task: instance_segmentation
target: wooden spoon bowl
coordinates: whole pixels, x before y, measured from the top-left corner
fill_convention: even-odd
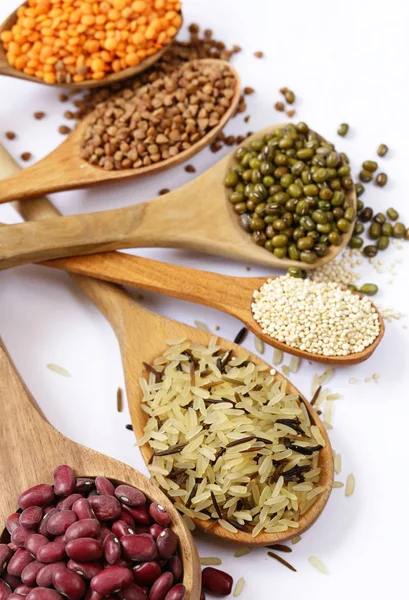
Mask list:
[[[240,98],[240,79],[237,72],[230,63],[217,59],[198,59],[183,64],[181,68],[186,68],[186,65],[218,66],[227,68],[236,82],[234,93],[230,105],[216,126],[189,148],[172,157],[153,164],[135,169],[106,170],[98,166],[93,165],[80,156],[81,144],[84,135],[93,116],[92,112],[79,122],[73,132],[54,150],[44,158],[11,178],[0,182],[0,203],[7,202],[11,200],[23,200],[54,192],[75,189],[148,175],[168,169],[186,161],[212,142],[223,129],[234,113]],[[11,194],[9,185],[14,185]]]
[[[60,464],[68,464],[74,469],[77,475],[94,477],[103,475],[115,481],[132,485],[143,491],[150,499],[159,503],[166,507],[172,519],[172,526],[179,539],[179,546],[184,567],[183,583],[188,591],[188,599],[199,600],[201,587],[201,569],[198,554],[194,542],[179,513],[163,493],[145,477],[127,465],[73,442],[58,432],[41,417],[33,405],[33,400],[11,361],[3,344],[0,339],[0,402],[2,413],[0,424],[1,439],[5,442],[2,446],[2,457],[0,463],[0,476],[2,484],[2,493],[0,499],[0,525],[5,522],[8,516],[16,510],[16,500],[19,493],[39,483],[52,483],[52,471]],[[8,532],[4,529],[1,539],[6,542],[10,541]]]
[[[331,246],[327,255],[318,259],[314,264],[279,258],[254,242],[251,235],[242,229],[229,201],[224,181],[233,160],[234,151],[203,174],[180,188],[147,202],[109,211],[55,218],[49,221],[12,225],[0,231],[0,270],[23,264],[68,256],[88,254],[124,248],[143,247],[167,247],[187,249],[284,269],[295,266],[308,270],[316,268],[330,261],[346,247],[354,229],[342,235],[342,243],[338,246]],[[93,166],[79,158],[76,149],[83,124],[60,147],[40,162],[0,182],[0,203],[14,199],[28,199],[46,193],[130,177],[137,175],[140,170],[129,170],[108,172]],[[286,124],[269,126],[249,138],[241,145],[246,146],[250,142]],[[348,194],[349,204],[356,209],[357,198],[354,187]],[[64,158],[58,168],[52,156],[63,153]],[[159,164],[170,166],[177,163],[172,159]],[[0,146],[0,158],[5,151]],[[151,172],[159,167],[151,165]],[[175,158],[180,160],[183,153]]]
[[[7,57],[1,41],[0,44],[0,75],[4,75],[46,85],[53,87],[65,87],[78,90],[96,88],[111,85],[127,79],[132,78],[151,67],[154,64],[162,57],[172,44],[173,40],[154,54],[148,57],[136,66],[127,68],[115,73],[108,74],[104,79],[100,80],[89,79],[79,83],[62,83],[48,84],[43,80],[39,78],[25,73],[11,66],[8,62]],[[0,26],[0,34],[4,31],[8,31],[17,22],[17,9],[10,14]],[[175,37],[179,31],[182,23],[176,32]],[[24,1],[21,7],[27,3]]]

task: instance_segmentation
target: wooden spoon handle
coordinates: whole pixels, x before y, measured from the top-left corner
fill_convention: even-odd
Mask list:
[[[168,264],[145,258],[117,252],[108,252],[97,255],[59,259],[43,263],[43,264],[71,272],[166,295],[218,309],[238,317],[245,313],[250,314],[249,304],[254,290],[258,288],[264,282],[266,278],[255,278],[235,277]]]
[[[126,324],[122,314],[127,314],[127,307],[132,303],[134,313],[139,310],[145,320],[153,317],[152,313],[132,301],[126,292],[116,285],[77,275],[73,275],[74,280],[101,311],[118,334],[125,334]],[[45,231],[52,232],[47,224],[40,222],[61,214],[55,206],[46,198],[40,198],[35,200],[29,200],[22,202],[15,202],[13,205],[23,218],[28,220],[35,219],[39,223],[28,223],[24,225],[45,225]],[[7,177],[18,171],[20,167],[0,143],[0,179]],[[9,230],[14,226],[1,227],[0,237]],[[60,222],[58,217],[55,221]]]

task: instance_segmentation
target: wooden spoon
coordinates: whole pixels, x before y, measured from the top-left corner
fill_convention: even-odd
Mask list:
[[[0,41],[0,75],[4,75],[13,77],[55,87],[68,87],[71,89],[88,89],[111,85],[120,81],[131,78],[151,67],[154,63],[158,61],[169,48],[173,41],[174,37],[170,42],[154,54],[148,57],[137,66],[124,69],[116,73],[111,73],[101,80],[97,80],[89,79],[79,83],[62,83],[48,84],[43,80],[25,73],[11,66],[8,62],[5,51]],[[16,22],[18,8],[6,18],[6,19],[0,26],[0,34],[4,31],[9,31]]]
[[[0,270],[22,264],[73,255],[79,255],[133,247],[166,247],[190,249],[263,265],[284,268],[291,266],[300,266],[305,269],[313,269],[330,261],[347,245],[353,230],[352,225],[348,234],[343,234],[341,246],[330,246],[328,254],[312,265],[288,259],[280,259],[255,243],[250,235],[243,230],[227,196],[224,180],[233,159],[234,151],[202,175],[180,188],[156,199],[132,206],[102,212],[55,218],[49,221],[12,225],[0,231]],[[44,193],[49,187],[35,184],[34,177],[53,179],[57,186],[59,179],[64,180],[67,173],[71,173],[69,164],[75,153],[71,153],[62,172],[54,173],[52,163],[46,168],[47,158],[37,164],[44,163],[43,174],[35,172],[37,165],[21,172],[25,185],[19,187],[19,174],[0,182],[0,201],[5,193],[8,199],[20,198],[26,194],[31,197],[37,193]],[[78,178],[87,177],[88,170],[98,171],[98,177],[111,176],[111,172],[106,172],[87,164],[83,171],[77,170]],[[251,136],[243,145],[281,126],[273,125]],[[347,196],[351,204],[356,210],[356,195],[354,187]],[[63,188],[54,186],[53,191]],[[0,160],[3,151],[0,146]]]
[[[189,148],[172,157],[153,164],[135,169],[125,169],[109,171],[89,163],[80,156],[81,141],[84,134],[92,117],[92,112],[84,118],[62,144],[41,160],[7,180],[0,182],[0,203],[37,197],[43,194],[92,186],[98,184],[123,180],[165,170],[187,160],[211,143],[214,138],[221,132],[234,113],[240,98],[240,79],[237,72],[230,63],[216,59],[201,59],[185,63],[182,68],[188,64],[197,65],[215,65],[228,68],[231,75],[236,81],[234,93],[229,107],[216,126]]]
[[[208,333],[152,313],[137,303],[118,286],[79,275],[73,275],[74,280],[109,321],[117,337],[121,352],[125,378],[128,402],[135,434],[138,439],[142,437],[147,417],[141,406],[142,395],[138,379],[145,374],[143,362],[150,362],[155,358],[163,354],[166,347],[166,340],[185,337],[196,343],[207,345],[211,337]],[[277,380],[287,382],[287,392],[297,394],[305,404],[311,419],[318,426],[327,446],[320,452],[321,477],[319,485],[325,486],[325,490],[313,505],[300,519],[298,529],[276,534],[261,534],[254,538],[248,533],[240,531],[236,534],[229,533],[215,521],[196,521],[196,527],[206,532],[237,543],[248,545],[265,545],[287,540],[309,528],[319,516],[324,508],[331,492],[334,473],[332,450],[326,431],[316,412],[294,386],[278,372]],[[18,210],[24,219],[46,219],[51,215],[59,214],[57,210],[45,197],[37,200],[18,203]],[[18,169],[18,166],[4,150],[0,162],[0,177]],[[221,340],[222,345],[228,350],[232,349],[235,355],[249,355],[243,348],[226,340]],[[144,460],[148,464],[153,450],[146,444],[140,448]],[[259,364],[267,364],[256,356],[250,355],[250,359]]]
[[[165,495],[145,477],[129,466],[76,443],[67,438],[57,431],[40,416],[34,407],[29,393],[9,357],[0,338],[0,404],[2,412],[0,423],[0,431],[2,443],[2,454],[0,464],[0,479],[2,483],[2,493],[0,497],[0,523],[5,523],[8,516],[16,510],[16,501],[19,493],[39,483],[52,483],[52,471],[60,464],[68,464],[74,469],[77,475],[94,477],[103,475],[120,483],[128,483],[140,489],[151,499],[165,506],[171,516],[174,530],[179,537],[181,554],[184,567],[183,583],[187,587],[189,600],[199,600],[201,584],[201,569],[196,546],[179,513]],[[4,529],[2,539],[7,542],[8,533]]]
[[[293,348],[264,333],[253,317],[251,307],[254,291],[258,289],[267,281],[266,277],[251,278],[230,276],[183,267],[117,252],[110,252],[97,255],[53,260],[42,264],[53,267],[119,284],[155,292],[218,309],[237,318],[251,331],[266,343],[283,351],[307,360],[334,365],[346,366],[363,362],[370,357],[379,344],[384,334],[385,322],[376,307],[380,325],[380,333],[373,343],[362,351],[344,356],[324,356]]]

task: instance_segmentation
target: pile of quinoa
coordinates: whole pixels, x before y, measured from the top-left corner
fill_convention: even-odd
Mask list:
[[[305,280],[288,276],[268,280],[260,289],[254,292],[252,308],[254,318],[260,325],[264,333],[291,347],[325,356],[345,356],[362,351],[374,342],[380,332],[380,324],[377,311],[369,299],[360,296],[334,282]]]

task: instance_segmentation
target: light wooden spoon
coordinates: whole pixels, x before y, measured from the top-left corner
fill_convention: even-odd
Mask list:
[[[148,57],[137,66],[124,69],[116,73],[111,73],[101,80],[95,80],[91,79],[78,83],[62,83],[48,84],[43,80],[31,75],[29,75],[11,66],[8,61],[2,44],[0,41],[0,75],[4,75],[46,85],[53,87],[67,87],[80,90],[107,86],[133,77],[149,68],[158,61],[169,48],[173,41],[174,37],[170,42],[154,54]],[[0,34],[4,31],[9,31],[17,20],[18,7],[14,12],[10,14],[0,26]],[[175,35],[175,38],[180,29],[181,25]]]
[[[110,252],[97,255],[60,259],[43,263],[49,266],[123,285],[134,287],[174,297],[218,309],[237,318],[251,331],[266,343],[278,349],[306,360],[333,365],[346,366],[363,362],[371,356],[379,344],[384,334],[385,325],[382,317],[377,309],[380,326],[380,333],[373,343],[362,351],[344,356],[324,356],[293,348],[264,333],[259,325],[253,318],[251,306],[254,291],[258,289],[267,281],[266,277],[251,278],[245,277],[235,277],[178,266],[118,252]]]
[[[36,222],[12,225],[0,231],[0,270],[23,264],[67,256],[88,254],[123,248],[142,247],[168,247],[196,250],[202,252],[284,269],[290,266],[300,266],[305,269],[313,269],[330,261],[347,245],[353,230],[352,225],[348,234],[343,234],[341,246],[331,246],[327,255],[312,265],[288,259],[280,259],[255,243],[250,235],[242,229],[230,202],[223,182],[233,160],[234,151],[202,175],[180,188],[156,199],[132,206],[102,212],[54,218],[46,222]],[[26,193],[31,197],[37,192],[44,193],[44,188],[29,178],[42,177],[41,173],[32,172],[35,166],[21,172],[27,184],[24,189],[19,188],[19,174],[0,183],[0,202],[3,194],[8,194],[7,199],[19,198]],[[273,125],[251,136],[244,144],[285,125]],[[59,176],[65,174],[46,171],[44,163],[43,175],[57,181]],[[356,195],[354,187],[348,195],[349,203],[356,209]],[[89,165],[80,175],[91,170],[100,171]],[[4,151],[0,146],[0,159]]]
[[[166,340],[185,337],[196,343],[207,345],[211,337],[208,333],[152,313],[137,303],[118,286],[79,275],[73,275],[74,280],[109,321],[117,337],[121,352],[125,378],[128,402],[135,434],[138,439],[142,436],[147,417],[141,406],[142,395],[138,379],[145,374],[143,362],[151,363],[153,359],[163,354],[166,347]],[[325,506],[331,492],[334,473],[332,450],[326,431],[316,412],[294,386],[278,372],[276,380],[287,382],[287,392],[297,394],[305,404],[311,419],[319,428],[326,442],[326,446],[320,453],[321,476],[319,485],[325,486],[325,490],[313,505],[300,519],[298,529],[276,534],[261,534],[254,538],[248,533],[240,531],[236,534],[229,533],[215,521],[196,521],[196,527],[220,538],[247,545],[265,545],[287,540],[309,528],[318,518]],[[45,197],[37,200],[17,203],[17,208],[24,219],[46,219],[51,215],[59,214],[57,210]],[[10,156],[4,152],[0,162],[0,177],[18,168]],[[222,344],[227,350],[232,349],[235,355],[249,355],[242,347],[222,339]],[[146,444],[140,448],[144,460],[148,465],[152,452]],[[250,355],[250,359],[259,364],[266,365],[264,361],[255,356]]]
[[[19,493],[39,483],[52,483],[52,471],[60,464],[68,464],[74,469],[77,475],[94,477],[103,475],[120,483],[128,483],[140,489],[151,499],[165,506],[171,516],[173,529],[179,538],[181,555],[184,567],[183,583],[187,587],[189,600],[199,600],[201,584],[201,569],[196,546],[179,513],[165,495],[145,477],[129,466],[76,443],[65,437],[44,420],[33,406],[33,400],[11,361],[0,338],[0,403],[2,414],[0,422],[0,438],[2,442],[2,454],[0,464],[0,479],[2,483],[2,493],[0,497],[0,529],[2,541],[9,542],[8,533],[2,526],[10,514],[16,511],[16,501]]]
[[[186,161],[211,143],[223,129],[234,113],[240,98],[240,79],[237,72],[230,63],[217,59],[201,59],[182,64],[183,69],[189,64],[195,65],[216,65],[227,68],[236,82],[234,93],[230,105],[216,126],[189,148],[172,157],[153,164],[135,169],[125,169],[108,171],[98,166],[93,165],[80,157],[81,141],[84,134],[92,117],[92,112],[84,118],[62,144],[41,160],[7,180],[0,182],[0,203],[37,197],[43,194],[92,186],[98,184],[123,180],[162,171]]]

